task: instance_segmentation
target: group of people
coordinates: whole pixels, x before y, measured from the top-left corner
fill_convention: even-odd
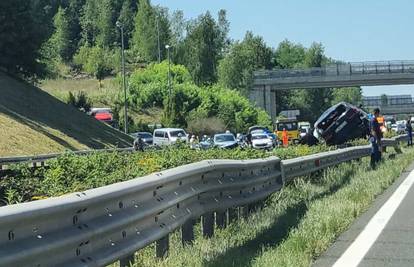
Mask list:
[[[370,135],[369,140],[371,144],[371,168],[375,168],[377,163],[381,160],[382,156],[382,143],[381,141],[383,137],[383,134],[381,130],[380,124],[377,119],[380,115],[380,108],[375,108],[374,111],[373,115],[370,120]],[[408,136],[408,146],[412,146],[413,145],[412,136],[413,131],[411,118],[410,117],[407,121],[406,125],[406,129]]]

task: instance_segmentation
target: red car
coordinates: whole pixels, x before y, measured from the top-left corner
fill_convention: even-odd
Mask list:
[[[90,112],[91,117],[92,116],[96,119],[100,121],[108,124],[114,127],[115,123],[116,124],[113,118],[112,110],[109,108],[92,108]]]

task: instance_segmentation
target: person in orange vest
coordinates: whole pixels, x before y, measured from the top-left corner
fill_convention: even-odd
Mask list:
[[[284,128],[282,134],[282,142],[284,147],[287,147],[288,145],[288,134],[286,130],[286,128]]]

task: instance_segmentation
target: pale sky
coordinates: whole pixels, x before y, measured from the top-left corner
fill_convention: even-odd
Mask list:
[[[225,9],[230,23],[230,38],[238,40],[243,38],[247,30],[251,30],[254,34],[261,35],[269,46],[275,47],[285,39],[308,46],[314,41],[324,44],[326,55],[335,59],[348,62],[392,60],[414,60],[414,0],[353,0],[343,1],[315,0],[262,0],[258,1],[244,0],[213,0],[205,1],[183,0],[153,0],[152,4],[158,4],[173,10],[183,10],[185,18],[194,18],[208,10],[215,16],[219,9]],[[363,87],[364,95],[399,94],[414,94],[414,85],[386,86]]]

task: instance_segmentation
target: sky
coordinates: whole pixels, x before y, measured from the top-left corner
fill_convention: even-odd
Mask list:
[[[230,23],[230,38],[241,41],[248,30],[263,37],[268,45],[275,47],[285,39],[308,46],[313,42],[321,42],[325,48],[325,54],[329,57],[347,62],[394,60],[414,60],[414,1],[410,0],[345,0],[340,1],[318,0],[213,0],[204,1],[186,0],[152,0],[152,4],[158,4],[173,10],[182,10],[186,18],[195,18],[208,10],[215,16],[220,9],[225,9]],[[400,94],[414,94],[414,85],[401,85],[399,86],[379,86],[363,87],[363,95]]]

